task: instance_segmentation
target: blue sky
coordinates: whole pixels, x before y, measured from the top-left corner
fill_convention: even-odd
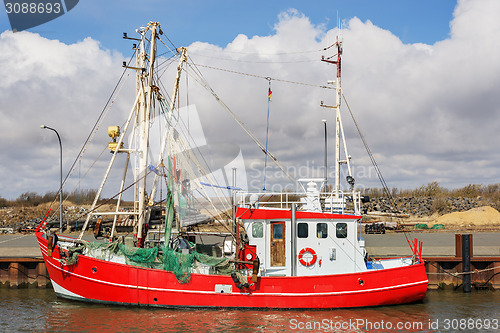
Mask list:
[[[309,18],[314,25],[323,24],[328,31],[337,25],[337,15],[343,20],[357,17],[363,21],[370,20],[374,25],[390,31],[405,43],[421,43],[432,44],[447,37],[449,33],[449,27],[456,1],[452,0],[342,0],[314,0],[262,1],[220,0],[208,1],[196,0],[174,1],[150,0],[142,1],[120,0],[101,1],[93,0],[81,0],[75,8],[59,18],[28,30],[50,39],[57,39],[65,43],[71,44],[89,37],[99,40],[104,48],[115,49],[127,55],[129,45],[121,40],[122,32],[132,33],[137,27],[154,20],[161,22],[168,35],[177,46],[188,45],[196,41],[209,42],[223,47],[234,39],[237,34],[244,34],[250,37],[256,35],[263,36],[271,34],[279,13],[291,8],[295,8]],[[0,18],[0,32],[11,28],[6,13],[2,10]]]
[[[131,55],[131,41],[122,40],[123,31],[134,37],[135,29],[152,21],[159,21],[165,34],[178,46],[187,46],[193,63],[286,80],[321,85],[334,78],[336,69],[320,61],[322,55],[333,55],[320,50],[336,41],[337,12],[343,23],[344,45],[342,79],[344,93],[390,187],[413,188],[435,181],[450,189],[468,185],[499,183],[500,158],[498,129],[500,125],[498,90],[500,83],[500,19],[500,0],[348,1],[141,1],[108,1],[82,0],[74,9],[57,19],[24,32],[12,33],[5,12],[0,13],[0,101],[0,197],[15,198],[25,191],[44,193],[58,187],[58,148],[55,136],[39,129],[41,124],[57,128],[64,143],[64,173],[68,170],[122,72],[121,63]],[[331,103],[334,98],[331,91],[273,81],[273,99],[271,112],[269,149],[297,178],[315,176],[323,158],[323,118],[333,123],[332,115],[319,106],[321,100]],[[261,141],[265,143],[268,81],[199,67],[211,86]],[[198,110],[207,142],[229,142],[240,147],[253,188],[262,188],[263,153],[234,124],[199,87],[193,87],[188,99]],[[346,114],[344,119],[347,139],[358,185],[362,187],[380,186],[362,144]],[[129,110],[134,93],[134,83],[132,78],[124,89],[125,98],[117,100],[113,109]],[[94,150],[99,152],[108,139],[106,132],[96,139]],[[92,179],[87,188],[95,188],[100,176]],[[106,125],[116,125],[115,120],[107,120]],[[191,79],[189,89],[196,84]]]

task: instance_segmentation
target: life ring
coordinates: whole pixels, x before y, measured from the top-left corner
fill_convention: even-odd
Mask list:
[[[298,259],[299,261],[302,265],[307,267],[312,265],[316,262],[317,258],[317,254],[316,253],[313,249],[309,248],[304,248],[299,252]],[[312,258],[308,261],[304,260],[304,254],[306,253],[310,253],[312,256]]]

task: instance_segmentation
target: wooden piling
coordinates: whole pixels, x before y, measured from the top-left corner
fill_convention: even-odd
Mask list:
[[[471,274],[469,273],[471,268],[472,240],[472,234],[461,234],[462,244],[462,261],[463,273],[467,273],[463,275],[463,293],[471,293]]]
[[[491,289],[500,290],[500,257],[473,256],[473,238],[471,234],[455,234],[455,257],[424,257],[429,281],[428,289],[442,289],[448,287],[456,289],[462,286],[464,292],[471,292],[472,288],[477,289]]]
[[[30,287],[46,288],[51,286],[50,279],[49,280],[45,264],[42,258],[0,258],[0,286],[5,287],[17,288]]]

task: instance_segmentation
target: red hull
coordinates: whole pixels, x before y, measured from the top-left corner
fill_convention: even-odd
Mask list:
[[[360,273],[323,276],[293,277],[260,277],[254,286],[240,291],[229,276],[192,274],[189,282],[182,284],[177,281],[173,273],[161,270],[144,268],[99,260],[81,255],[75,265],[69,266],[62,265],[54,258],[59,258],[59,247],[54,248],[53,257],[47,257],[47,240],[37,231],[37,237],[50,277],[59,296],[83,301],[148,306],[171,307],[218,307],[241,308],[299,308],[318,309],[375,306],[407,303],[422,300],[426,294],[428,281],[423,263],[404,267],[371,271]],[[215,293],[215,285],[232,285],[232,293]]]

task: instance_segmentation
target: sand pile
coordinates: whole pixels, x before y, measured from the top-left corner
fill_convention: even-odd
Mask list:
[[[438,224],[442,224],[446,226],[490,226],[500,226],[500,212],[493,208],[489,206],[481,206],[483,207],[474,208],[464,212],[455,212],[444,215],[440,217],[433,221],[433,223]]]

